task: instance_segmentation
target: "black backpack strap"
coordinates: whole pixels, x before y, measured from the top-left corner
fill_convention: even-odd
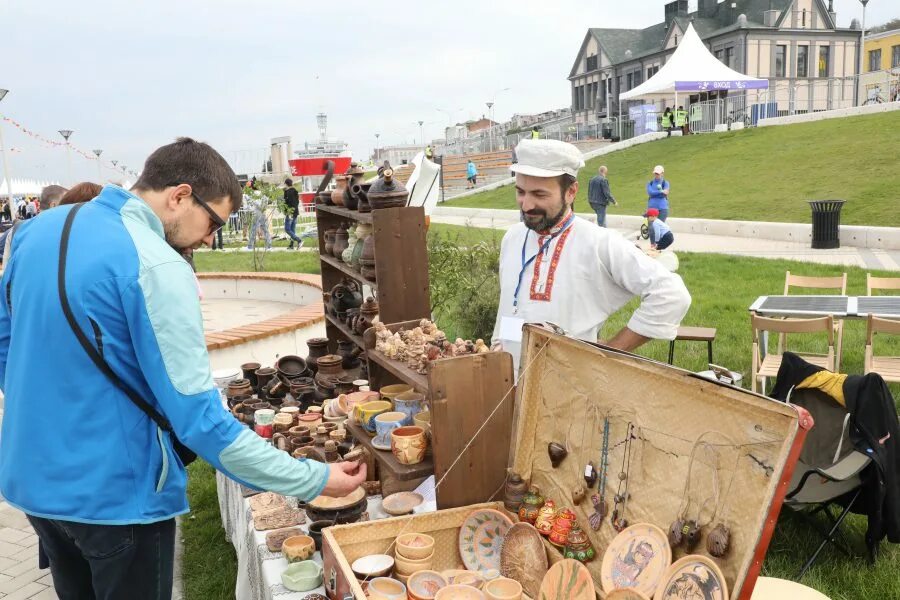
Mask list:
[[[61,236],[60,243],[58,274],[58,286],[59,298],[63,312],[73,332],[81,345],[98,369],[106,375],[108,379],[127,395],[130,400],[163,430],[172,433],[172,427],[168,420],[123,382],[113,371],[98,350],[93,346],[77,323],[72,312],[67,296],[66,289],[65,274],[68,246],[72,224],[78,212],[85,204],[79,203],[72,208],[67,216]]]

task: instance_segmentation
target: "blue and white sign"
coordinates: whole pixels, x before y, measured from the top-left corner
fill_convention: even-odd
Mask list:
[[[736,91],[740,91],[750,89],[768,89],[769,85],[767,79],[761,79],[757,80],[718,80],[696,81],[675,81],[675,91],[695,91],[706,92],[723,90]]]

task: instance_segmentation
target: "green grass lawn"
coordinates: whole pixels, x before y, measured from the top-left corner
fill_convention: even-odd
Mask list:
[[[640,145],[590,160],[580,174],[576,209],[590,213],[587,201],[588,182],[602,163],[608,166],[612,192],[620,204],[609,208],[609,214],[641,215],[646,206],[645,188],[655,164],[663,164],[671,187],[671,217],[810,223],[810,209],[806,201],[813,199],[847,199],[842,214],[843,224],[895,226],[898,221],[895,216],[900,178],[897,174],[897,157],[900,153],[900,112],[886,113],[785,126],[759,128],[725,133],[671,138]],[[450,206],[516,209],[514,187],[507,186],[446,203]]]
[[[681,265],[679,271],[692,295],[693,302],[684,324],[717,328],[714,361],[744,374],[744,387],[749,387],[751,337],[747,307],[760,295],[782,293],[785,270],[804,275],[834,275],[846,271],[848,275],[848,294],[865,294],[865,271],[854,268],[708,254],[679,254]],[[192,509],[191,516],[184,519],[185,556],[184,567],[186,598],[223,599],[233,597],[235,574],[234,552],[221,528],[215,490],[214,470],[198,460],[190,469],[189,493]],[[900,548],[884,542],[877,566],[869,568],[862,559],[850,560],[829,548],[802,582],[821,591],[834,600],[864,600],[900,598],[900,578],[896,575],[900,560]],[[789,514],[782,514],[764,566],[764,575],[791,579],[815,547],[817,538],[805,525]],[[845,323],[843,372],[862,373],[865,327],[864,322],[850,320]],[[222,253],[198,253],[195,260],[200,271],[248,270],[250,254]],[[273,253],[268,256],[267,269],[318,273],[315,254],[303,253]],[[706,344],[681,342],[676,349],[675,365],[695,372],[706,367]],[[499,234],[491,230],[433,225],[429,235],[451,235],[470,243]],[[602,337],[609,338],[624,325],[637,304],[636,299],[610,318],[603,330]],[[853,516],[848,521],[847,531],[850,542],[862,550],[866,519]],[[663,361],[667,358],[668,342],[653,341],[638,350],[640,354]],[[877,347],[878,352],[900,354],[900,339]],[[892,389],[896,399],[900,390],[895,384]],[[815,339],[813,345],[824,345],[824,341]]]

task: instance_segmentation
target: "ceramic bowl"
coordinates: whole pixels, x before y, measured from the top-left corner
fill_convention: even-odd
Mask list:
[[[484,586],[483,591],[489,600],[519,600],[522,598],[523,590],[522,586],[519,582],[512,579],[504,578],[498,578],[487,582]]]
[[[401,574],[409,576],[420,570],[432,570],[434,551],[433,548],[426,558],[418,559],[408,559],[399,554],[395,554],[394,558],[396,571]]]
[[[289,537],[282,543],[282,552],[289,563],[299,562],[308,560],[312,556],[315,551],[315,541],[309,536],[303,535]]]
[[[480,573],[473,571],[464,571],[448,578],[449,583],[456,585],[463,585],[472,587],[480,590],[483,586],[485,582],[484,578]]]
[[[482,591],[467,585],[448,585],[438,591],[435,596],[435,600],[485,600],[486,598]]]
[[[438,572],[426,570],[421,570],[411,575],[408,580],[407,584],[408,595],[411,600],[433,600],[439,590],[448,585],[446,579]]]
[[[371,580],[368,586],[367,593],[369,600],[407,600],[407,590],[405,585],[399,581],[384,577],[380,577]]]
[[[379,392],[382,398],[393,403],[393,399],[400,394],[413,391],[413,387],[407,384],[392,384],[380,388]]]
[[[380,414],[391,410],[391,403],[386,401],[371,401],[356,406],[354,410],[354,416],[356,421],[371,435],[375,435],[375,417]]]
[[[358,579],[370,579],[387,576],[391,571],[395,564],[394,558],[388,555],[380,554],[375,554],[362,557],[353,562],[351,566],[353,572]]]
[[[383,499],[382,506],[383,510],[390,515],[395,516],[400,516],[412,513],[415,508],[423,503],[424,499],[421,494],[413,492],[398,492],[388,496]],[[416,556],[402,552],[400,553],[411,558],[416,558]],[[428,536],[419,536],[427,538]]]
[[[398,537],[396,541],[396,552],[402,558],[412,561],[421,560],[429,558],[434,553],[435,542],[434,538],[426,534],[414,533],[407,533]]]
[[[292,591],[302,592],[311,590],[320,586],[323,581],[323,573],[322,566],[310,560],[299,562],[291,564],[282,572],[281,577],[282,582],[285,587]]]

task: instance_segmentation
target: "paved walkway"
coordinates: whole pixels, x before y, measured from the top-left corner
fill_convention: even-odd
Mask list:
[[[864,269],[900,271],[900,250],[883,250],[845,246],[835,250],[813,250],[808,243],[780,241],[742,237],[681,233],[675,233],[676,239],[673,250],[679,252],[717,253],[742,256],[792,260],[815,263],[859,267]],[[496,210],[488,217],[461,217],[445,215],[432,216],[432,222],[438,223],[505,230],[518,222],[518,213],[514,211]],[[649,247],[649,240],[637,240],[638,230],[617,230],[628,239],[634,240],[643,247]],[[596,218],[592,215],[581,215],[595,222]]]

